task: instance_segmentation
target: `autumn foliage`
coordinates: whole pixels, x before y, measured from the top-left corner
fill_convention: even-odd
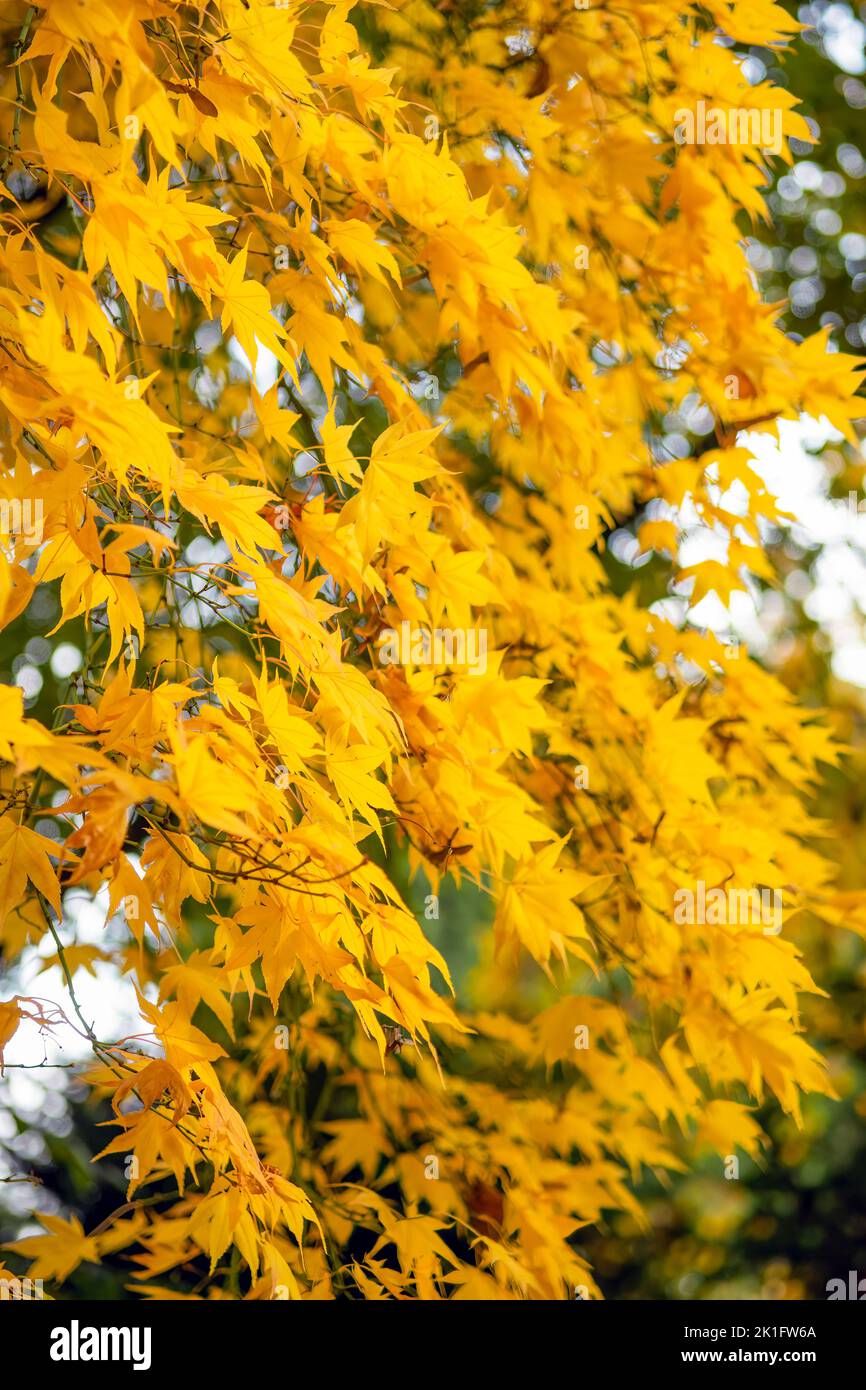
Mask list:
[[[599,1295],[579,1233],[616,1209],[641,1217],[633,1186],[646,1168],[666,1179],[702,1151],[761,1153],[756,1104],[769,1094],[796,1119],[803,1092],[830,1092],[825,1066],[799,1025],[798,998],[816,987],[792,936],[804,910],[835,927],[843,912],[807,806],[820,763],[839,757],[828,728],[743,650],[690,615],[704,598],[771,581],[776,507],[741,436],[809,411],[855,439],[857,361],[785,335],[747,268],[743,230],[763,215],[768,156],[754,143],[678,144],[676,114],[699,103],[779,112],[785,137],[811,138],[787,90],[746,80],[730,41],[783,45],[800,27],[772,0],[462,3],[267,3],[263,0],[52,0],[4,6],[0,405],[4,539],[0,585],[3,628],[47,590],[57,597],[56,640],[77,623],[87,650],[51,720],[31,717],[19,686],[0,687],[0,940],[9,966],[49,938],[66,992],[0,994],[0,1043],[10,1055],[23,1024],[61,1042],[113,1117],[99,1162],[124,1168],[128,1203],[100,1231],[48,1214],[45,1234],[15,1243],[31,1274],[57,1286],[82,1260],[126,1260],[127,1286],[144,1297],[564,1298]],[[694,884],[780,893],[783,924],[676,920],[674,894]],[[97,1037],[74,987],[95,955],[116,965],[115,989],[141,1016],[134,1036]],[[456,998],[438,930],[457,901],[478,938],[478,961]],[[64,922],[64,892],[83,888],[106,909],[105,946],[82,945]],[[650,602],[608,552],[617,529],[651,560],[669,597]],[[665,451],[664,422],[675,415],[686,449]]]

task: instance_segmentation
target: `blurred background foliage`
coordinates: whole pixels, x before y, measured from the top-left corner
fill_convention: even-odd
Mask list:
[[[828,1280],[866,1271],[866,1034],[863,1006],[866,952],[862,935],[805,918],[795,933],[826,996],[804,1001],[803,1027],[827,1057],[839,1101],[816,1097],[805,1104],[803,1130],[770,1106],[758,1116],[774,1144],[761,1166],[740,1153],[738,1178],[727,1178],[716,1155],[663,1183],[646,1170],[640,1186],[649,1224],[642,1230],[626,1215],[577,1238],[607,1299],[824,1299]],[[750,261],[767,300],[777,302],[785,331],[802,336],[829,327],[831,350],[866,351],[866,7],[821,0],[788,8],[810,27],[792,46],[781,67],[777,52],[754,46],[743,52],[753,82],[767,75],[799,94],[817,140],[813,147],[794,141],[794,166],[778,163],[769,199],[772,224],[742,224]],[[765,613],[768,638],[762,657],[804,702],[828,708],[840,738],[851,750],[841,773],[828,770],[817,804],[828,834],[818,847],[838,863],[840,889],[862,890],[866,832],[866,696],[834,675],[832,643],[809,607],[823,546],[801,530],[779,536],[773,551],[779,583],[769,590]],[[14,1104],[0,1097],[0,1147],[4,1168],[16,1181],[0,1183],[0,1243],[18,1237],[33,1208],[77,1214],[89,1232],[116,1210],[127,1187],[120,1166],[89,1161],[105,1142],[107,1110],[85,1100],[84,1087],[61,1098],[44,1074],[20,1075]],[[99,671],[99,633],[68,623],[59,639],[50,635],[60,607],[43,589],[21,618],[0,636],[0,682],[21,684],[30,710],[44,721]],[[483,896],[442,884],[438,917],[426,920],[427,883],[408,879],[405,849],[390,844],[388,868],[448,962],[464,1002],[488,1008],[496,986],[480,939],[491,918]],[[632,586],[644,605],[664,596],[668,569],[655,561],[636,563],[634,544],[607,546],[604,560],[620,592]],[[134,1271],[126,1257],[77,1268],[62,1290],[62,1298],[123,1298]],[[829,495],[843,502],[853,488],[862,494],[864,466],[860,452],[834,443],[821,451]],[[353,410],[374,435],[382,429],[378,401],[354,401]],[[538,972],[528,965],[523,1000],[528,1015],[537,1004]],[[62,239],[70,233],[63,208],[45,227],[45,236]],[[618,518],[609,541],[632,532],[638,518]],[[484,459],[472,461],[483,489]],[[616,979],[596,985],[603,994],[617,988]],[[23,1261],[10,1255],[7,1265],[23,1269]]]

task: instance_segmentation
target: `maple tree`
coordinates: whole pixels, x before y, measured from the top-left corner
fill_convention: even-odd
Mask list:
[[[731,44],[783,45],[801,26],[771,0],[572,5],[541,0],[494,4],[127,0],[123,6],[50,0],[7,18],[0,311],[4,550],[0,573],[1,626],[11,628],[46,591],[58,599],[53,633],[82,632],[83,663],[47,718],[33,718],[19,686],[0,687],[2,946],[10,962],[48,941],[68,987],[62,1000],[18,992],[0,1002],[0,1047],[26,1025],[90,1053],[79,1072],[114,1115],[100,1161],[123,1164],[128,1198],[100,1228],[46,1213],[45,1233],[12,1244],[33,1277],[61,1283],[81,1262],[128,1256],[131,1288],[142,1297],[557,1298],[600,1294],[578,1235],[613,1210],[642,1219],[634,1188],[643,1170],[674,1175],[700,1151],[761,1153],[756,1106],[768,1094],[797,1122],[803,1093],[832,1094],[824,1062],[800,1025],[800,997],[817,989],[791,932],[805,910],[834,927],[846,917],[807,797],[840,751],[827,724],[735,643],[701,625],[699,604],[774,578],[770,546],[780,514],[738,431],[768,431],[808,410],[856,442],[860,373],[821,333],[791,338],[751,277],[740,222],[764,218],[767,156],[758,143],[679,144],[678,114],[699,102],[780,114],[786,141],[811,139],[793,96],[768,80],[750,85]],[[675,919],[675,892],[695,883],[782,893],[784,926]],[[74,978],[109,959],[142,1021],[134,1036],[99,1038],[78,1002]],[[490,922],[457,1000],[436,924],[455,900]],[[107,907],[105,948],[77,943],[64,924],[64,895],[83,888]],[[652,559],[629,584],[618,557]]]

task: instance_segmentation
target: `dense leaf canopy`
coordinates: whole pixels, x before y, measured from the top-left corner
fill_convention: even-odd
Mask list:
[[[12,967],[40,950],[68,987],[47,1000],[32,981],[0,1002],[0,1044],[43,1034],[81,1057],[85,1081],[113,1110],[101,1161],[124,1168],[117,1214],[93,1230],[49,1212],[43,1234],[14,1243],[32,1275],[60,1283],[81,1263],[129,1255],[134,1290],[147,1296],[560,1298],[599,1292],[579,1234],[614,1210],[641,1221],[640,1174],[677,1174],[702,1153],[759,1155],[765,1142],[755,1106],[768,1097],[798,1123],[803,1093],[833,1094],[825,1064],[800,1025],[800,997],[817,989],[791,931],[806,910],[834,931],[847,913],[807,798],[840,751],[827,725],[725,631],[708,629],[705,604],[774,580],[771,544],[783,520],[742,436],[811,413],[856,443],[858,360],[831,348],[829,324],[800,340],[763,299],[748,253],[763,224],[770,167],[813,139],[792,92],[742,66],[750,44],[781,52],[801,26],[772,0],[392,4],[52,0],[6,5],[0,270],[1,624],[16,639],[77,643],[81,663],[38,688],[0,686],[2,946]],[[141,1021],[129,1036],[98,1037],[76,997],[77,973],[111,964],[116,993]],[[777,917],[677,911],[680,893],[780,902]],[[84,891],[106,914],[101,945],[78,940],[68,905]],[[478,936],[477,959],[452,982],[448,916]],[[720,111],[729,139],[681,138],[685,119]]]

